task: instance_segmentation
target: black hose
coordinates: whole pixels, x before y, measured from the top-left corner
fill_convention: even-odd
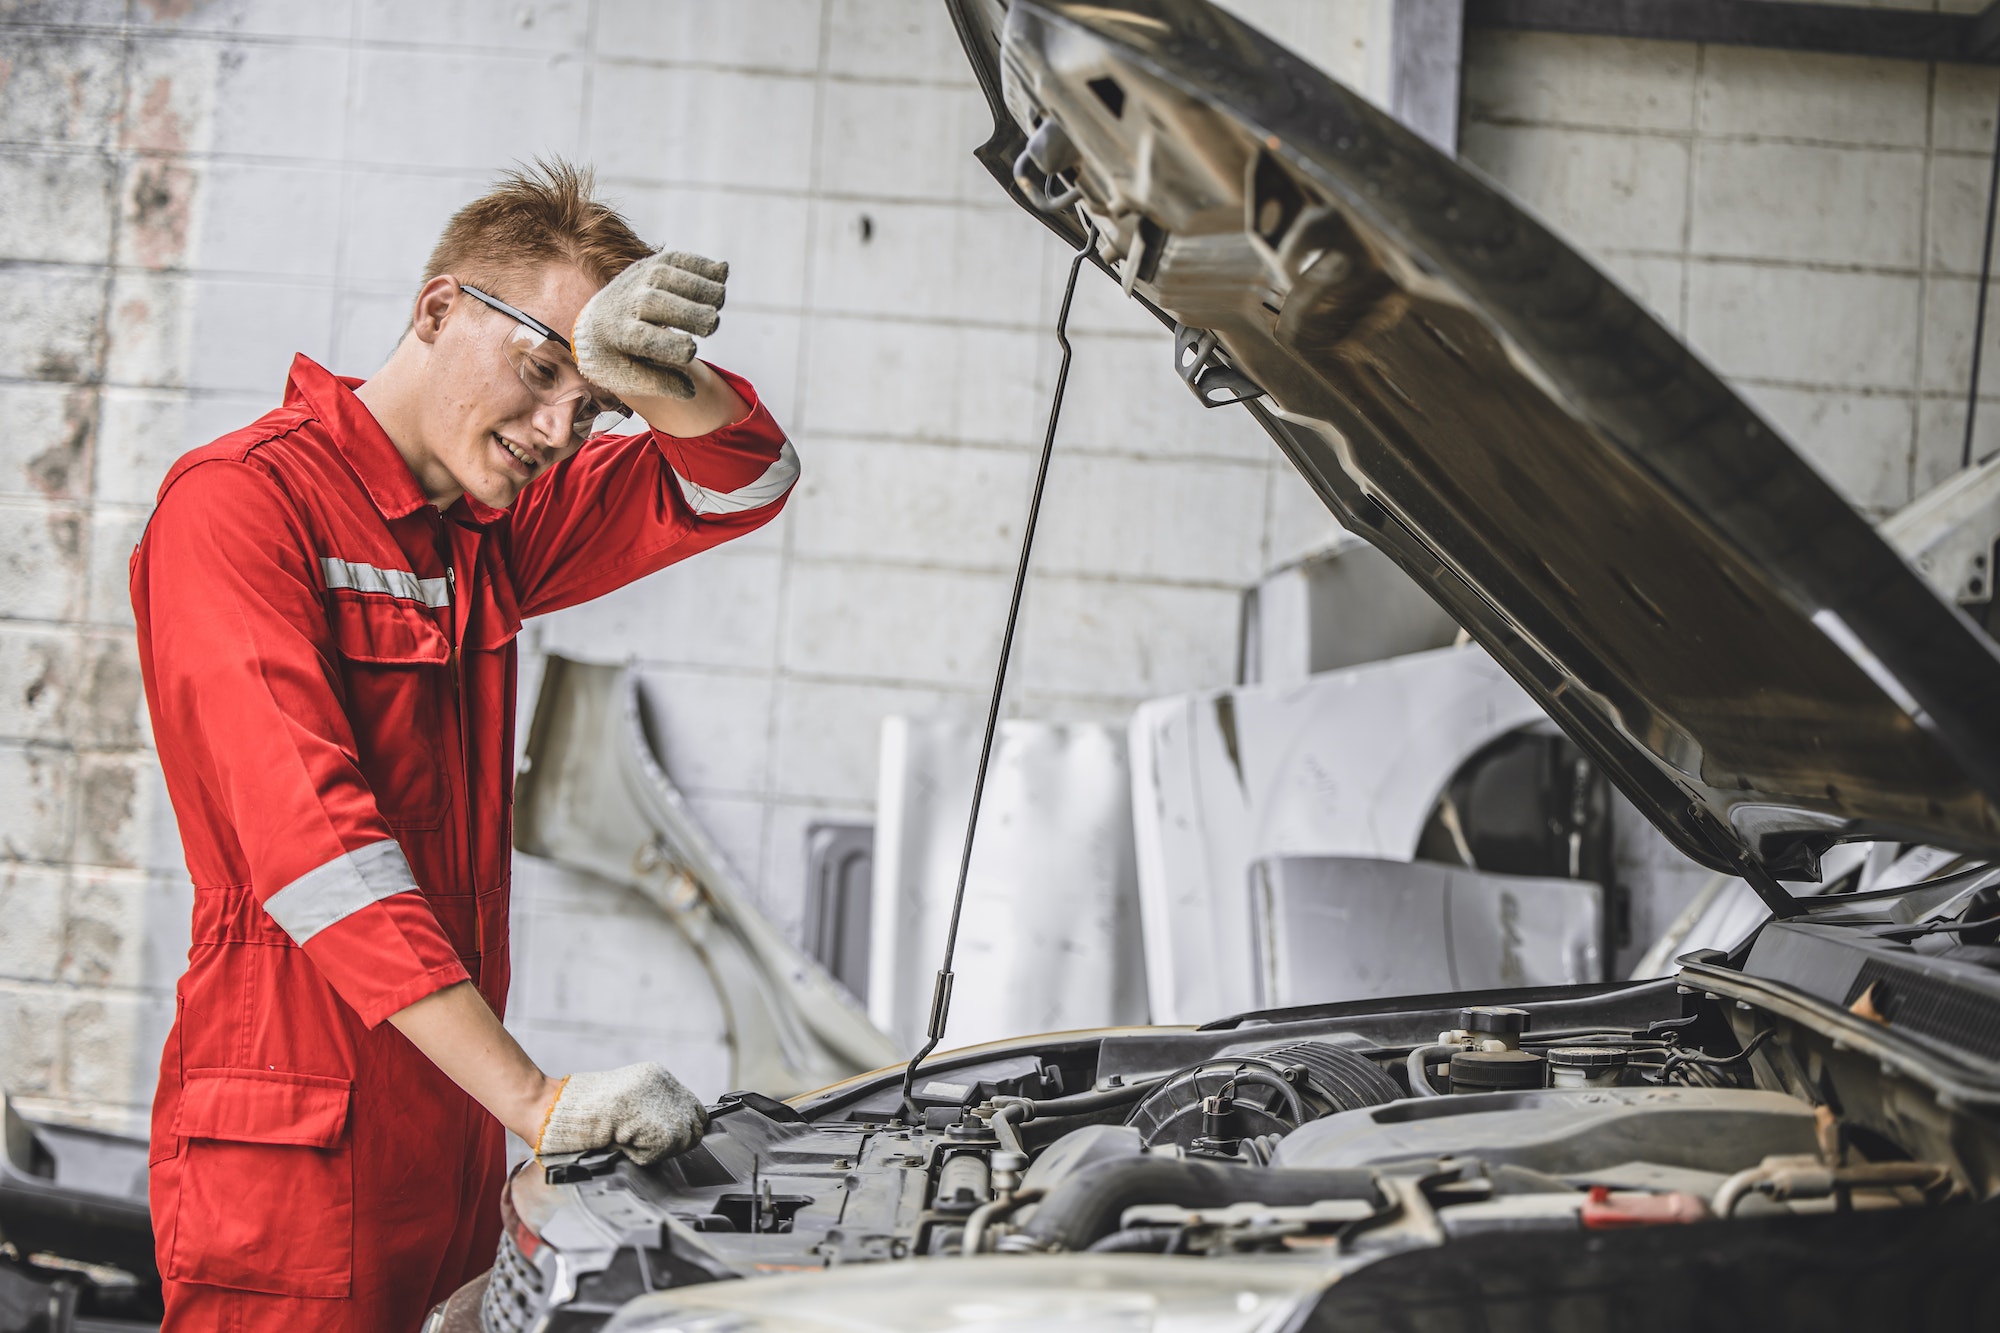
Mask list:
[[[1379,1205],[1380,1199],[1371,1171],[1361,1168],[1264,1168],[1149,1157],[1120,1157],[1086,1166],[1052,1188],[1023,1230],[1039,1248],[1081,1251],[1116,1231],[1126,1208],[1156,1203],[1200,1210],[1251,1201],[1271,1206],[1297,1206],[1333,1199],[1362,1199]]]
[[[1115,1231],[1090,1245],[1089,1250],[1096,1253],[1168,1253],[1172,1248],[1179,1228],[1168,1226],[1141,1226]]]

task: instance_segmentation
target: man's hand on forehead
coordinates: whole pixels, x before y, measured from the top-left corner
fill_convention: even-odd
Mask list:
[[[661,252],[628,267],[593,297],[578,315],[572,340],[579,369],[590,382],[624,400],[649,397],[692,398],[696,389],[688,369],[696,352],[695,336],[709,337],[718,325],[729,265],[686,252]]]

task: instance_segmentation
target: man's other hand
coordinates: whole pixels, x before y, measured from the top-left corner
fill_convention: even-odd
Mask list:
[[[687,1150],[699,1141],[708,1123],[703,1105],[661,1065],[644,1062],[607,1071],[573,1074],[565,1080],[551,1105],[534,1148],[538,1155],[580,1152],[615,1146],[641,1165]]]
[[[686,252],[661,252],[627,267],[588,302],[578,316],[572,338],[577,363],[585,379],[627,401],[646,398],[694,398],[697,388],[689,370],[695,354],[694,335],[705,337],[715,332],[724,298],[729,265]]]

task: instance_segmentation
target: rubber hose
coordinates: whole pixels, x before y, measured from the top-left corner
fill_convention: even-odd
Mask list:
[[[1426,1069],[1426,1061],[1437,1055],[1455,1053],[1463,1048],[1455,1045],[1445,1044],[1434,1044],[1415,1049],[1407,1058],[1406,1067],[1413,1096],[1437,1097],[1446,1095],[1432,1083]]]
[[[1042,1249],[1085,1250],[1117,1229],[1124,1210],[1138,1205],[1163,1204],[1187,1208],[1211,1208],[1249,1201],[1274,1206],[1303,1205],[1330,1199],[1380,1200],[1371,1171],[1363,1168],[1264,1168],[1152,1157],[1121,1157],[1088,1165],[1054,1186],[1023,1230]]]
[[[1166,1253],[1172,1244],[1178,1229],[1166,1226],[1145,1226],[1118,1230],[1094,1242],[1089,1248],[1091,1253]]]

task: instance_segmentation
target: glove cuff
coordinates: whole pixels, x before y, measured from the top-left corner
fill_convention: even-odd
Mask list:
[[[556,1093],[546,1109],[531,1150],[539,1156],[552,1118],[571,1077],[566,1075],[560,1082]]]

